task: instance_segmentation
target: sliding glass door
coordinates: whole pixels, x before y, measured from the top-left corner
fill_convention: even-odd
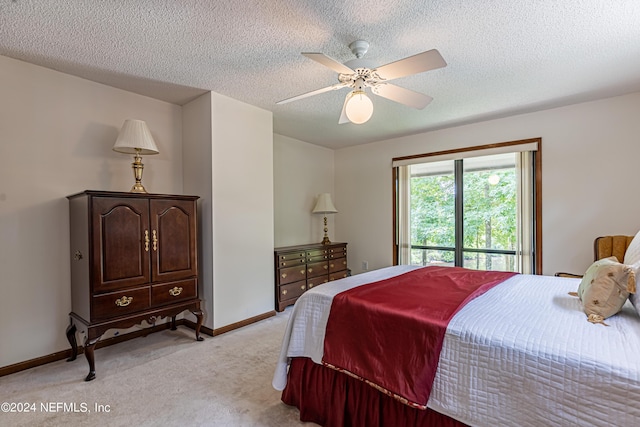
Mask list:
[[[398,262],[402,264],[460,266],[472,269],[510,271],[535,273],[535,247],[536,217],[534,161],[534,151],[515,151],[480,156],[476,151],[472,156],[453,159],[419,162],[413,159],[409,164],[396,166],[396,229]]]
[[[462,193],[463,205],[461,224],[463,233],[462,250],[462,266],[467,268],[487,270],[516,271],[515,254],[517,235],[516,229],[517,219],[516,153],[510,153],[459,160],[462,164]]]

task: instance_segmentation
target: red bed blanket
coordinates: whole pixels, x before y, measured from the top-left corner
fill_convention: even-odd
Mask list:
[[[432,387],[447,326],[455,314],[467,303],[517,273],[473,270],[457,267],[425,267],[388,279],[365,285],[337,294],[332,302],[325,335],[323,364],[353,376],[413,407],[425,409]]]

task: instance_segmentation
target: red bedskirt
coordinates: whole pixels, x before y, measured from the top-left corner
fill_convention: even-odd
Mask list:
[[[466,425],[430,409],[422,410],[410,407],[358,380],[340,372],[314,363],[309,358],[293,358],[289,369],[287,385],[282,394],[282,402],[299,408],[301,421],[311,421],[326,427],[358,426],[367,427],[458,427]]]

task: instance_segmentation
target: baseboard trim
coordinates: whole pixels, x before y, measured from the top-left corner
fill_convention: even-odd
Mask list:
[[[3,367],[0,367],[0,377],[6,376],[15,373],[61,360],[71,357],[72,351],[69,349]],[[96,344],[96,349],[105,347],[167,329],[171,326],[170,321],[162,324],[142,329],[125,334],[119,335],[100,341]],[[202,326],[201,332],[213,337],[240,328],[276,315],[275,309],[268,312],[219,328],[213,329]],[[176,319],[176,326],[183,325],[195,330],[196,324],[188,319]],[[83,348],[79,342],[78,350],[78,354],[83,354]]]
[[[8,375],[39,366],[65,359],[71,357],[72,351],[69,349],[66,350],[6,366],[0,368],[0,377]],[[171,325],[169,321],[162,324],[142,329],[125,334],[119,335],[100,341],[96,344],[96,349],[105,347],[116,344],[153,333],[162,330],[169,329]],[[78,349],[78,355],[83,354],[83,346],[79,342]],[[181,325],[185,324],[184,319],[177,319],[175,325]]]
[[[213,329],[213,336],[216,336],[251,324],[268,318],[276,315],[275,309],[268,312],[246,319],[242,321],[238,322],[219,328]]]

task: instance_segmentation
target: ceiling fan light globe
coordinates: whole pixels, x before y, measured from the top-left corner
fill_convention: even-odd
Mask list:
[[[345,113],[350,122],[357,124],[362,124],[366,122],[371,118],[373,111],[373,103],[364,91],[353,91],[345,107]]]

